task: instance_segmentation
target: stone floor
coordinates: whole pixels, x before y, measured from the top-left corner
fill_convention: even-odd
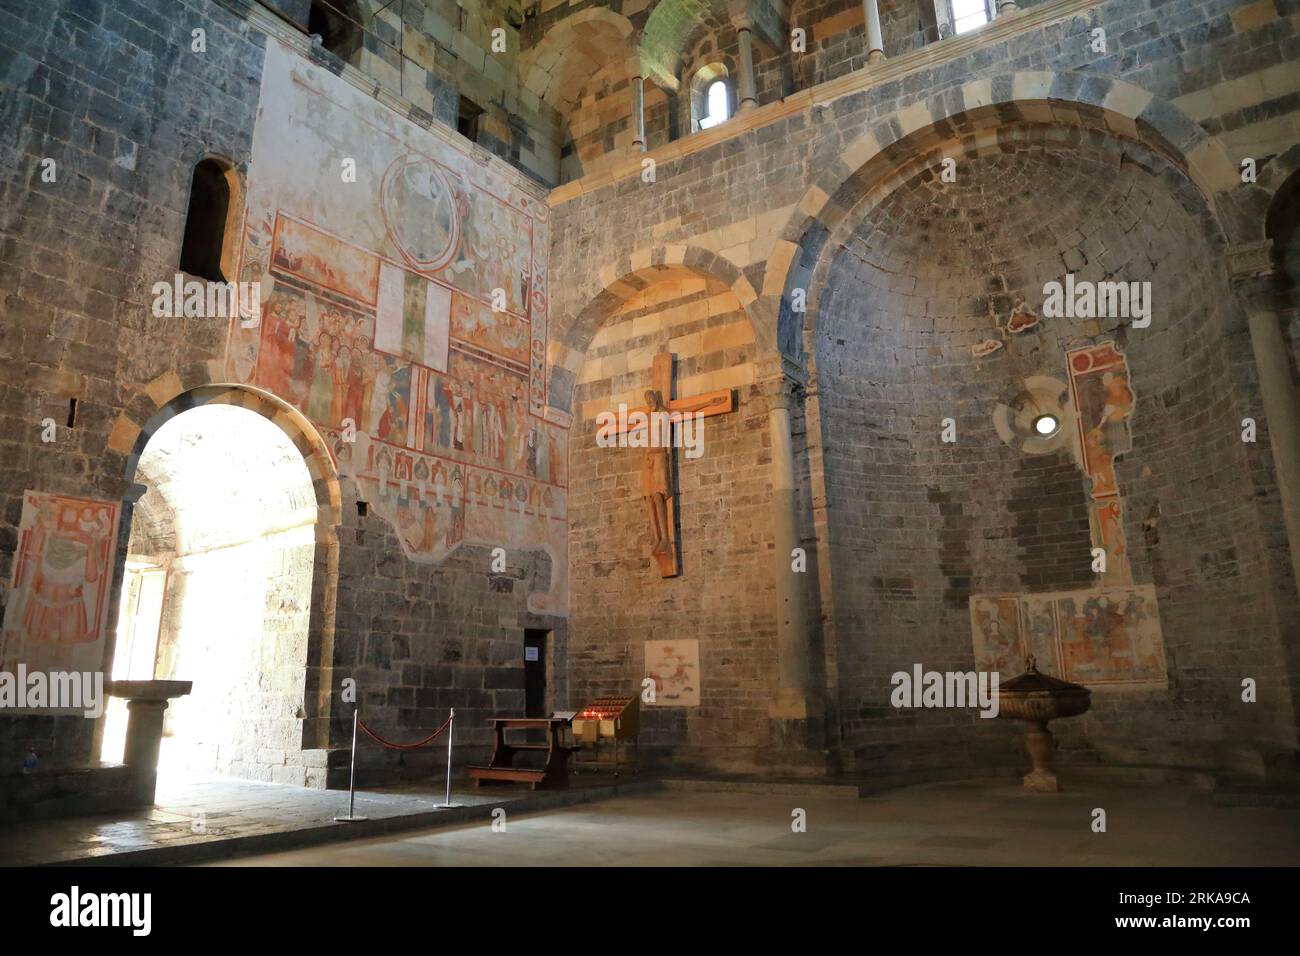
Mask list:
[[[446,821],[488,818],[493,806],[553,807],[560,803],[596,799],[635,784],[626,777],[587,773],[575,778],[571,790],[544,793],[517,786],[477,789],[469,781],[457,781],[451,797],[457,809],[440,809],[446,797],[444,783],[384,788],[357,793],[355,814],[371,818],[365,823],[338,823],[332,818],[348,813],[348,793],[221,778],[198,781],[160,777],[154,808],[137,812],[0,825],[0,866],[101,862],[153,864],[181,863],[244,852],[269,850],[344,839],[359,833],[383,833],[420,826],[439,826]]]
[[[857,787],[710,781],[656,781],[583,774],[573,790],[535,793],[519,786],[483,789],[457,784],[452,799],[459,809],[439,809],[445,793],[437,786],[388,788],[358,793],[356,811],[371,820],[362,824],[335,823],[333,817],[347,812],[347,794],[224,779],[196,782],[160,781],[157,807],[136,814],[0,825],[0,865],[92,862],[178,864],[232,859],[236,865],[782,865],[1290,865],[1300,865],[1300,810],[1265,806],[1216,806],[1214,793],[1167,783],[1078,780],[1066,794],[1033,795],[1004,780],[937,783],[894,789],[859,798]],[[791,832],[792,811],[806,810],[807,832]],[[1094,808],[1106,810],[1106,833],[1091,831]],[[492,810],[506,809],[505,831],[492,830]]]
[[[504,831],[493,831],[489,821],[234,860],[238,866],[530,866],[852,865],[1285,866],[1300,865],[1300,812],[1289,809],[1216,806],[1205,792],[1170,786],[1090,785],[1057,795],[1031,795],[1013,785],[963,782],[915,786],[860,799],[811,789],[803,793],[706,792],[669,789],[512,818],[508,812]],[[1106,810],[1106,833],[1092,832],[1093,808]],[[792,811],[806,810],[807,831],[791,832]]]

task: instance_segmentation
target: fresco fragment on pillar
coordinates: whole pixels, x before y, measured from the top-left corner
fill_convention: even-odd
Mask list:
[[[66,671],[97,671],[102,665],[119,511],[118,503],[31,491],[25,492],[10,586],[10,597],[0,638],[0,672],[11,672],[22,662],[31,670]]]

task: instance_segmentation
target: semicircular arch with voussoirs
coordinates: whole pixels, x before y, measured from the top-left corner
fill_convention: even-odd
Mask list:
[[[819,266],[834,236],[841,236],[864,202],[894,189],[927,165],[936,164],[948,153],[997,149],[1008,130],[1028,126],[1083,130],[1127,140],[1181,172],[1222,235],[1227,233],[1218,221],[1218,210],[1226,195],[1240,183],[1238,172],[1217,140],[1175,107],[1139,87],[1111,78],[1039,71],[1006,74],[982,80],[921,100],[877,123],[852,142],[804,194],[775,241],[767,262],[757,312],[775,316],[776,345],[791,359],[801,354],[804,322],[793,317],[815,311],[814,286]]]

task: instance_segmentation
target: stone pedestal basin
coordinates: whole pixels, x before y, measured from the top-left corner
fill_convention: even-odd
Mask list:
[[[1054,769],[1053,753],[1055,742],[1047,726],[1049,721],[1084,714],[1090,707],[1090,690],[1082,686],[1039,673],[1033,655],[1026,659],[1026,672],[1002,684],[999,691],[999,717],[1023,720],[1030,724],[1026,734],[1026,746],[1033,768],[1023,779],[1025,789],[1034,792],[1058,792],[1060,788]]]

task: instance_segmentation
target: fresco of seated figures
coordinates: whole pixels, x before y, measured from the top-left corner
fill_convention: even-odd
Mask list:
[[[1026,656],[1033,654],[1040,671],[1092,688],[1103,687],[1163,688],[1167,685],[1165,656],[1154,585],[1145,585],[1051,593],[971,596],[970,608],[976,665],[980,670],[997,671],[1006,679],[1024,672]]]
[[[543,195],[522,178],[481,161],[448,140],[404,122],[345,82],[270,43],[250,165],[239,279],[261,284],[262,321],[251,328],[232,321],[226,369],[232,380],[269,391],[301,409],[327,440],[341,474],[353,479],[375,513],[393,526],[408,557],[439,563],[464,544],[548,552],[552,571],[548,589],[529,594],[529,609],[542,613],[567,612],[567,428],[545,419],[547,209]]]

